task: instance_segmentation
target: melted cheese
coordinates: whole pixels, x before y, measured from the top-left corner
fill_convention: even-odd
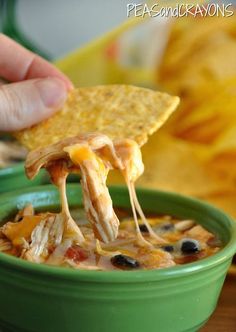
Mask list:
[[[64,148],[64,151],[68,153],[71,160],[75,165],[80,167],[80,165],[87,161],[96,161],[97,165],[98,163],[99,171],[102,173],[104,173],[105,169],[104,163],[102,161],[88,145],[74,144],[76,145],[74,145]]]
[[[86,160],[90,160],[94,158],[94,154],[93,152],[88,146],[79,144],[75,144],[75,145],[68,147],[64,149],[69,154],[70,158],[74,164],[79,165],[84,161]]]
[[[24,216],[24,217],[21,222],[13,223],[9,222],[3,227],[2,232],[12,243],[13,245],[18,246],[22,244],[23,243],[23,239],[28,240],[31,236],[31,234],[37,225],[42,221],[42,217],[40,216]]]

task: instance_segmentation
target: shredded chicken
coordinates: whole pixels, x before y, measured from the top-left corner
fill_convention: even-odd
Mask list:
[[[48,147],[37,150],[29,154],[26,161],[26,172],[29,178],[33,178],[37,174],[41,167],[45,167],[51,175],[52,180],[58,187],[61,195],[62,213],[65,217],[65,224],[75,232],[77,231],[77,238],[79,243],[82,243],[84,239],[82,234],[70,215],[66,196],[65,185],[67,176],[69,172],[80,172],[81,176],[81,184],[83,192],[85,210],[88,218],[93,227],[95,236],[99,239],[106,243],[115,239],[118,233],[119,221],[112,207],[112,201],[106,183],[107,175],[110,169],[115,168],[120,169],[126,178],[127,182],[134,181],[142,174],[144,168],[139,147],[133,140],[120,140],[113,143],[107,136],[97,133],[93,133],[67,139]],[[146,242],[140,232],[137,227],[141,241]],[[133,202],[133,195],[130,191],[130,196]]]
[[[195,224],[193,220],[184,220],[182,221],[181,221],[175,224],[175,228],[179,231],[185,231],[193,227]]]
[[[203,243],[208,241],[214,237],[212,233],[209,232],[200,225],[197,225],[195,226],[189,230],[185,232],[186,236],[196,239]]]
[[[52,265],[58,265],[56,266],[62,265],[65,258],[66,251],[70,248],[73,242],[73,240],[71,239],[65,239],[58,245],[49,257],[46,262],[47,264]]]
[[[77,137],[66,139],[49,147],[31,152],[28,156],[26,162],[26,172],[29,178],[33,178],[37,174],[41,167],[45,167],[49,172],[53,181],[58,187],[61,195],[62,213],[65,217],[66,229],[72,229],[76,232],[77,228],[77,238],[79,243],[83,242],[83,236],[70,215],[65,190],[65,186],[66,178],[69,172],[80,172],[82,176],[82,185],[84,197],[84,203],[88,218],[93,226],[96,236],[106,243],[116,238],[118,231],[119,221],[114,212],[112,206],[112,202],[107,188],[105,184],[108,171],[112,166],[121,167],[121,163],[115,152],[112,141],[107,136],[99,134],[85,134]],[[100,159],[102,155],[104,160]]]
[[[145,239],[140,231],[137,216],[137,212],[146,226],[151,237],[158,243],[166,242],[153,231],[146,218],[139,204],[136,194],[134,184],[137,179],[144,171],[140,149],[136,142],[126,139],[113,141],[103,134],[95,133],[91,133],[65,139],[57,143],[47,147],[30,152],[27,158],[25,166],[27,176],[31,179],[35,177],[41,168],[46,168],[50,175],[53,183],[57,186],[60,194],[61,206],[61,212],[56,218],[44,220],[37,224],[31,235],[31,241],[28,248],[25,245],[24,258],[38,262],[43,259],[50,248],[54,248],[50,256],[47,261],[48,264],[54,264],[58,256],[57,252],[63,251],[67,246],[69,240],[82,246],[86,246],[86,240],[80,229],[71,216],[66,195],[66,180],[69,173],[73,172],[81,174],[81,182],[85,211],[88,219],[92,226],[95,237],[105,243],[109,243],[113,241],[117,238],[119,226],[119,221],[113,209],[112,202],[106,183],[108,172],[112,169],[117,169],[121,171],[127,184],[136,228],[137,239],[138,245],[153,247],[151,243]],[[98,241],[93,249],[104,252]],[[30,207],[24,213],[30,213]]]
[[[45,261],[50,253],[52,251],[56,248],[62,243],[64,231],[64,220],[62,214],[46,214],[32,231],[30,239],[29,238],[27,242],[25,238],[24,239],[25,242],[20,245],[24,247],[21,257],[30,261],[40,263]],[[74,238],[70,239],[70,243],[72,243],[73,239]]]
[[[11,249],[12,247],[12,246],[11,242],[7,239],[1,239],[0,237],[0,252],[2,251],[6,251]]]
[[[147,228],[141,228],[145,243],[137,235],[134,219],[126,220],[123,215],[123,223],[116,240],[108,243],[103,243],[94,237],[94,233],[90,224],[82,219],[80,219],[76,213],[76,219],[81,228],[84,238],[83,245],[78,244],[76,236],[70,235],[65,228],[64,218],[62,213],[53,213],[45,212],[25,216],[20,220],[16,222],[9,222],[0,228],[0,251],[10,254],[35,263],[44,263],[50,265],[70,267],[78,269],[92,270],[137,269],[135,268],[148,269],[156,269],[169,267],[178,264],[183,264],[209,256],[218,251],[221,245],[221,241],[216,241],[213,235],[199,225],[195,225],[194,221],[187,220],[179,221],[175,219],[168,219],[165,217],[147,218],[148,222],[153,226],[158,235],[159,233],[158,228],[162,229],[164,238],[167,239],[167,244],[157,243],[156,239],[147,233]],[[186,242],[193,243],[199,248],[196,252],[184,252],[181,245]],[[195,234],[199,239],[185,236],[190,234]],[[27,208],[18,214],[23,215]],[[171,225],[171,228],[166,228],[167,225]],[[170,224],[165,224],[167,219]],[[214,241],[209,243],[209,238]],[[176,226],[179,226],[179,230],[176,230]],[[175,237],[168,237],[172,234]],[[139,223],[143,221],[139,219]]]
[[[73,163],[80,168],[81,176],[81,183],[83,194],[85,211],[93,227],[94,233],[96,237],[106,243],[116,238],[118,233],[119,221],[112,207],[112,202],[106,183],[107,176],[109,169],[102,161],[102,159],[95,154],[90,147],[78,145],[73,146],[65,149],[68,153]],[[86,159],[79,157],[86,155]]]

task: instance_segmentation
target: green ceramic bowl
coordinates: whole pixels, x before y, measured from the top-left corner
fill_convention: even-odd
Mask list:
[[[148,211],[173,215],[182,218],[193,218],[211,231],[217,233],[225,244],[224,248],[213,256],[194,263],[160,270],[148,271],[84,271],[34,264],[0,253],[0,324],[3,331],[48,332],[145,332],[173,332],[196,331],[205,323],[214,310],[229,266],[233,255],[236,251],[236,224],[224,213],[199,201],[173,194],[146,190],[138,190],[138,195],[143,208]],[[52,186],[43,186],[0,196],[0,220],[4,220],[18,208],[22,208],[26,203],[30,202],[39,210],[45,210],[58,208],[58,194]],[[129,207],[128,191],[124,188],[114,187],[110,189],[115,206]],[[68,195],[71,208],[81,203],[81,191],[78,185],[68,185]]]
[[[27,187],[31,187],[37,185],[45,183],[46,179],[45,173],[42,170],[40,173],[35,179],[31,181],[26,177],[24,168],[24,164],[25,163],[21,162],[13,166],[5,168],[0,169],[0,193],[8,192],[13,190]]]

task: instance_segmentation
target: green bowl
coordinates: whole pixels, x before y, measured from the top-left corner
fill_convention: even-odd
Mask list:
[[[21,162],[9,167],[0,169],[0,193],[8,192],[11,191],[22,188],[35,186],[41,184],[45,183],[46,179],[46,176],[44,171],[40,171],[39,176],[37,176],[34,180],[30,180],[26,177],[24,168],[24,164],[25,163]]]
[[[165,269],[148,271],[86,271],[35,264],[0,253],[0,325],[4,331],[47,332],[70,332],[74,331],[87,332],[158,332],[173,332],[196,331],[206,322],[214,310],[229,266],[233,255],[236,251],[236,224],[227,215],[211,206],[196,200],[169,193],[147,190],[138,190],[139,199],[144,210],[163,214],[170,214],[180,218],[193,218],[208,229],[218,234],[224,243],[224,248],[219,252],[208,258],[182,266],[178,266]],[[35,188],[30,188],[18,192],[6,194],[0,197],[0,220],[4,221],[19,208],[30,202],[35,206],[38,211],[58,208],[58,193],[51,185]],[[115,206],[130,207],[127,189],[113,186],[110,190]],[[81,191],[79,185],[68,185],[69,206],[74,207],[82,202]]]

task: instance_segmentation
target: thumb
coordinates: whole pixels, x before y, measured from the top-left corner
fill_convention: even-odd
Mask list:
[[[62,106],[67,96],[67,92],[66,87],[62,80],[52,77],[40,79],[28,80],[18,83],[7,84],[0,86],[0,131],[13,131],[20,130],[33,125],[49,117],[58,109]]]

